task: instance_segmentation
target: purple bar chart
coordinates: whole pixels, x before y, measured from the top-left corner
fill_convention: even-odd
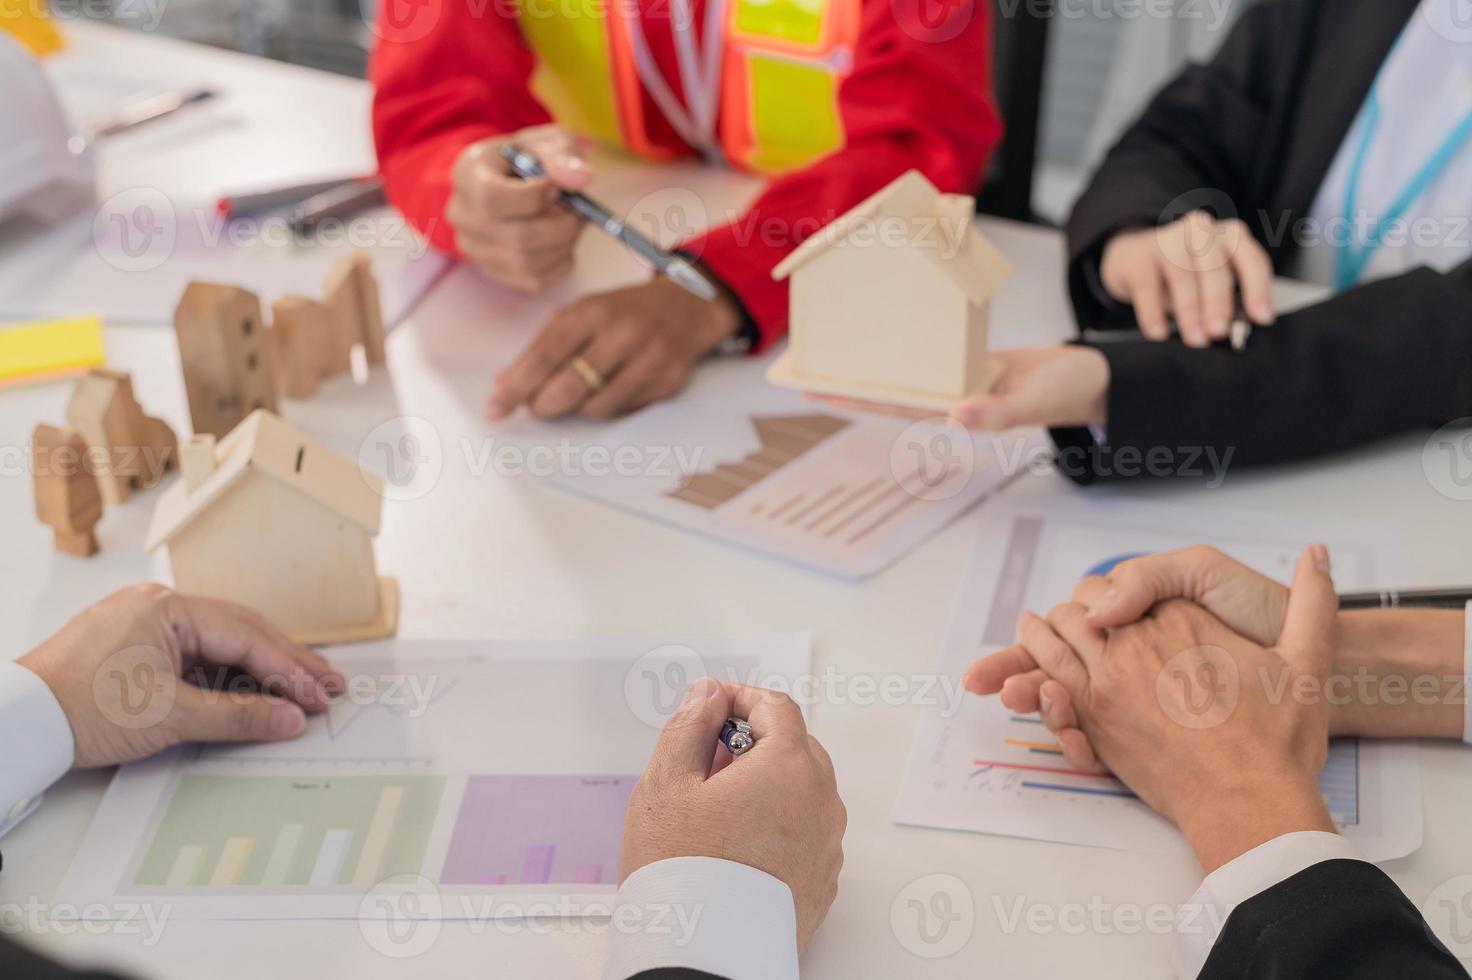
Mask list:
[[[623,819],[636,776],[479,775],[468,778],[440,879],[446,885],[484,885],[615,884]]]

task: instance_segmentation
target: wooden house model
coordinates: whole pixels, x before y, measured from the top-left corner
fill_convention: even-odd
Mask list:
[[[790,279],[790,346],[767,374],[773,383],[812,392],[944,410],[959,399],[989,390],[1001,371],[988,357],[989,300],[1012,271],[1009,261],[973,226],[974,200],[968,195],[944,194],[919,172],[913,169],[808,239],[773,270],[774,280]]]
[[[167,489],[157,505],[146,543],[150,551],[167,546],[176,588],[187,593],[222,598],[254,608],[299,642],[312,644],[365,640],[393,634],[397,618],[397,583],[377,574],[373,542],[380,525],[382,485],[378,478],[268,411],[256,410],[217,444],[212,435],[197,436],[181,447],[181,478]]]

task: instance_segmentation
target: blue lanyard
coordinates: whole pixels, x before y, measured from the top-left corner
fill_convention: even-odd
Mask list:
[[[1377,80],[1365,105],[1363,132],[1352,163],[1345,195],[1344,216],[1349,240],[1337,255],[1336,287],[1340,292],[1350,288],[1358,282],[1376,251],[1380,248],[1386,227],[1400,220],[1409,208],[1450,164],[1472,137],[1472,112],[1468,113],[1394,201],[1383,217],[1370,228],[1365,242],[1361,244],[1353,241],[1354,211],[1365,161],[1381,117]]]

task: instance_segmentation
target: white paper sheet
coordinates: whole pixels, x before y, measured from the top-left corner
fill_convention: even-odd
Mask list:
[[[942,420],[914,423],[869,415],[848,415],[802,399],[798,393],[751,383],[745,373],[726,385],[704,377],[698,392],[653,407],[608,430],[597,442],[611,463],[599,472],[558,473],[552,482],[577,493],[688,530],[847,578],[873,575],[906,554],[975,503],[1030,468],[1048,470],[1051,449],[1041,431],[1031,430],[994,437],[972,434]]]
[[[1016,617],[1025,608],[1044,614],[1054,605],[1068,600],[1078,580],[1127,557],[1209,542],[1259,571],[1286,582],[1303,547],[1318,540],[1330,545],[1337,588],[1346,591],[1387,586],[1404,579],[1401,539],[1391,527],[1294,521],[1237,512],[1082,500],[1000,498],[988,503],[940,670],[957,678],[975,658],[1014,641]],[[919,725],[893,817],[895,822],[1131,850],[1190,853],[1182,836],[1114,779],[1072,771],[1037,718],[1014,716],[995,699],[967,696],[952,716],[939,709]],[[1421,846],[1422,816],[1419,764],[1414,743],[1347,739],[1334,742],[1319,786],[1340,829],[1373,862],[1403,857]]]
[[[807,633],[768,636],[683,640],[597,639],[552,643],[395,642],[334,651],[350,683],[348,696],[289,743],[245,746],[188,746],[119,770],[60,889],[56,906],[96,920],[136,915],[140,906],[162,909],[172,918],[298,919],[329,918],[497,919],[548,916],[580,918],[608,915],[618,879],[618,843],[628,794],[647,761],[660,728],[691,682],[703,675],[760,686],[793,689],[811,670],[811,641]]]

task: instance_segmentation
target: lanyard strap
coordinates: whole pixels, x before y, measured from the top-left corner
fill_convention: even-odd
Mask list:
[[[709,160],[718,161],[724,159],[715,134],[720,91],[721,55],[723,51],[722,28],[726,0],[707,1],[703,44],[696,37],[690,0],[671,0],[672,17],[671,28],[682,89],[690,107],[689,112],[675,94],[654,59],[643,26],[637,0],[620,0],[624,5],[624,20],[628,27],[636,72],[655,103],[684,141]]]
[[[1355,152],[1348,179],[1344,202],[1344,218],[1349,239],[1337,255],[1336,272],[1336,288],[1341,291],[1349,289],[1358,282],[1375,253],[1381,246],[1381,240],[1387,226],[1399,221],[1413,204],[1451,163],[1472,137],[1472,112],[1468,113],[1453,130],[1392,203],[1382,218],[1371,226],[1363,244],[1353,241],[1354,212],[1366,158],[1382,117],[1377,82],[1368,99],[1364,111],[1363,133]]]

